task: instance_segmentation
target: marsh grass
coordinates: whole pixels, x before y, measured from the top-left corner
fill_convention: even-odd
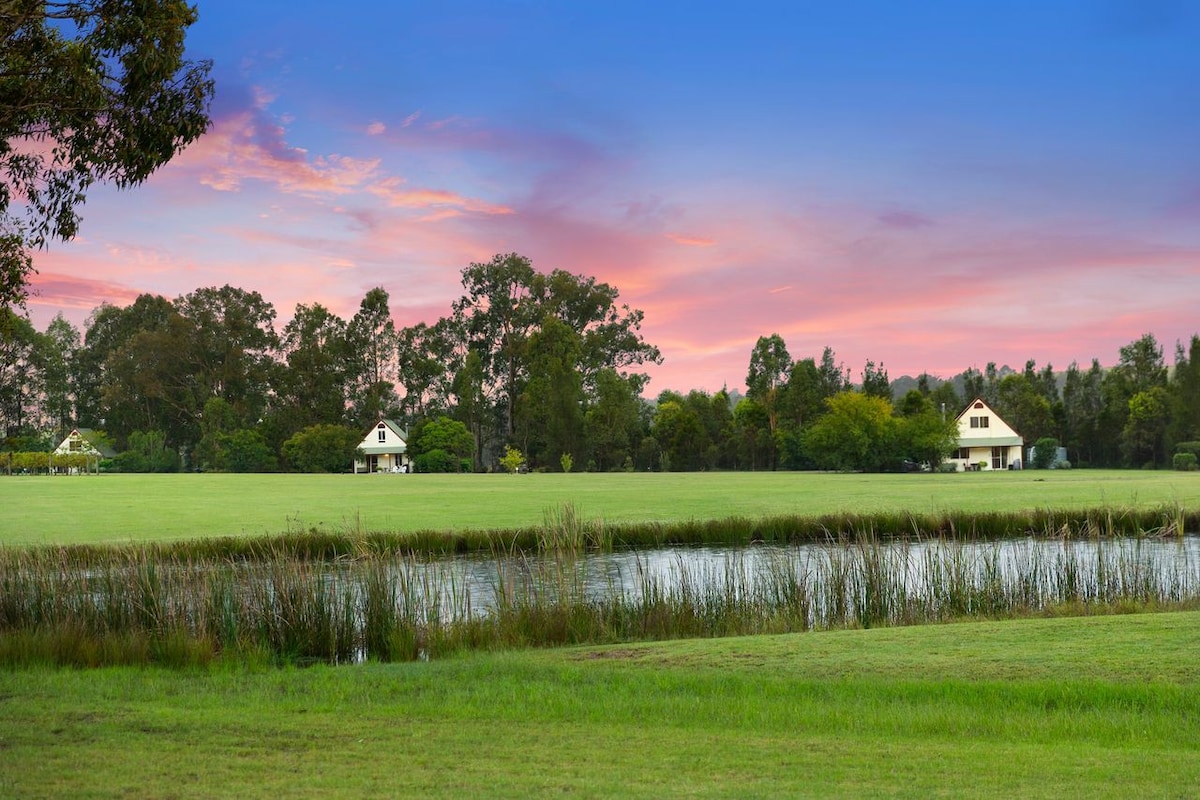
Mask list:
[[[366,532],[357,522],[339,535],[300,531],[273,538],[121,546],[0,549],[0,663],[204,665],[217,658],[263,658],[294,664],[417,660],[463,651],[911,624],[967,619],[1197,607],[1200,603],[1200,564],[1159,560],[1142,543],[1196,529],[1194,516],[1182,510],[947,516],[933,520],[910,514],[703,522],[629,529],[584,520],[572,504],[547,512],[542,529],[488,534],[444,534],[414,546],[413,539]],[[695,563],[678,555],[668,570],[652,570],[639,555],[630,576],[594,577],[587,554],[629,544],[635,537],[644,544],[761,543],[762,558],[738,549],[718,563]],[[460,560],[433,557],[472,550],[489,543],[492,577],[483,588],[471,585]],[[1002,551],[1001,538],[1030,532],[1036,522],[1043,526],[1027,546]],[[808,540],[822,543],[816,549],[787,547]]]
[[[694,545],[800,544],[873,537],[989,541],[1029,535],[1059,539],[1138,537],[1175,537],[1200,531],[1200,510],[1187,509],[1177,503],[1154,508],[1098,508],[1079,510],[1041,509],[1005,512],[971,512],[953,511],[920,514],[911,512],[851,513],[753,518],[737,516],[714,520],[620,523],[586,519],[572,502],[544,509],[542,526],[508,529],[398,532],[369,530],[357,515],[335,529],[291,527],[279,535],[215,537],[117,545],[77,544],[28,548],[49,550],[65,562],[84,564],[107,561],[114,551],[127,550],[153,562],[187,561],[198,564],[239,561],[262,562],[285,558],[307,561],[328,561],[401,555],[434,556],[537,552],[606,552],[617,549]]]

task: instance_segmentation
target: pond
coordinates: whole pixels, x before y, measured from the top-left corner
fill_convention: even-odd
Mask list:
[[[62,630],[103,639],[114,635],[168,642],[183,638],[216,649],[264,648],[284,659],[342,661],[431,657],[472,648],[517,647],[876,626],[1055,613],[1195,607],[1200,603],[1200,535],[1093,539],[1019,538],[984,542],[951,540],[867,540],[794,545],[704,546],[571,554],[467,556],[429,560],[408,556],[370,554],[324,562],[280,556],[263,560],[206,562],[154,559],[133,553],[84,566],[22,555],[0,570],[0,632]]]
[[[827,596],[832,588],[841,587],[850,592],[869,589],[871,580],[894,595],[933,598],[983,583],[1010,593],[1019,588],[1024,598],[1097,600],[1124,593],[1143,595],[1151,588],[1171,597],[1200,593],[1200,534],[1166,538],[1054,539],[1028,537],[985,542],[932,539],[819,544],[728,546],[683,546],[589,554],[571,559],[557,554],[520,555],[500,558],[472,555],[421,563],[399,562],[415,585],[444,592],[443,599],[460,598],[456,603],[443,602],[444,607],[485,617],[498,606],[531,594],[556,599],[565,595],[600,603],[617,597],[636,604],[650,591],[670,597],[680,593],[747,599],[790,583],[806,586],[811,597]]]

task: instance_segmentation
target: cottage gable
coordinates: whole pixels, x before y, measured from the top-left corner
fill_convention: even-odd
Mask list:
[[[118,454],[104,442],[93,430],[85,428],[73,429],[54,451],[55,455],[81,454],[96,458],[113,458]]]
[[[394,420],[380,419],[365,435],[358,448],[360,456],[355,463],[355,472],[408,472],[410,463],[407,453],[407,431]]]
[[[1019,433],[1014,429],[980,398],[975,398],[957,417],[959,437],[958,449],[950,460],[961,469],[976,470],[1020,469],[1023,446],[1023,440]]]

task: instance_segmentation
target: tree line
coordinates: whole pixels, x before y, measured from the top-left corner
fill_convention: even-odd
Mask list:
[[[0,431],[7,451],[45,450],[76,426],[103,430],[131,467],[162,470],[185,468],[247,471],[345,468],[365,430],[381,418],[394,418],[409,428],[410,454],[435,469],[482,470],[494,465],[507,444],[519,447],[533,468],[561,466],[565,453],[582,466],[599,457],[602,468],[611,468],[616,449],[645,416],[639,398],[648,378],[637,368],[662,361],[658,350],[641,337],[642,312],[620,304],[616,287],[564,271],[540,272],[522,255],[504,254],[462,270],[462,295],[438,322],[396,329],[384,288],[369,290],[351,319],[343,319],[320,304],[300,304],[282,330],[275,330],[276,309],[258,293],[230,286],[202,288],[172,300],[146,293],[124,308],[105,303],[92,312],[82,333],[59,315],[40,333],[25,316],[7,308],[0,310]],[[320,462],[319,452],[339,452],[334,464]]]
[[[410,454],[424,471],[476,471],[496,468],[507,452],[518,451],[531,469],[645,470],[902,469],[907,462],[938,464],[957,446],[954,418],[966,403],[981,396],[1030,442],[1053,437],[1079,466],[1160,466],[1200,436],[1200,336],[1177,346],[1173,371],[1166,366],[1162,348],[1150,333],[1121,349],[1116,367],[1070,365],[1063,374],[1029,360],[1021,372],[989,365],[944,380],[921,374],[900,397],[884,366],[868,360],[856,380],[828,346],[819,357],[793,358],[780,335],[762,336],[750,352],[745,392],[663,391],[653,400],[642,398],[648,378],[639,368],[662,361],[661,353],[641,336],[642,312],[621,304],[616,287],[558,269],[544,274],[518,254],[503,254],[461,270],[463,293],[437,322],[396,329],[385,289],[368,290],[354,316],[344,320],[320,304],[299,304],[287,325],[275,330],[276,310],[260,294],[229,286],[202,288],[172,300],[146,293],[124,308],[105,303],[93,311],[81,332],[59,315],[41,332],[13,309],[0,311],[0,451],[45,451],[76,427],[102,429],[121,453],[116,467],[136,472],[186,469],[339,471],[348,468],[359,440],[381,418],[395,419],[408,428]]]

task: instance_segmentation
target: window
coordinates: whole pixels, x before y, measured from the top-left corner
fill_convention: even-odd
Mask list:
[[[970,428],[989,428],[989,418],[986,416],[974,416],[970,418]]]
[[[386,428],[380,428],[378,431],[378,441],[382,443],[386,441]]]
[[[953,458],[960,460],[970,460],[970,448],[958,448],[955,452]]]

